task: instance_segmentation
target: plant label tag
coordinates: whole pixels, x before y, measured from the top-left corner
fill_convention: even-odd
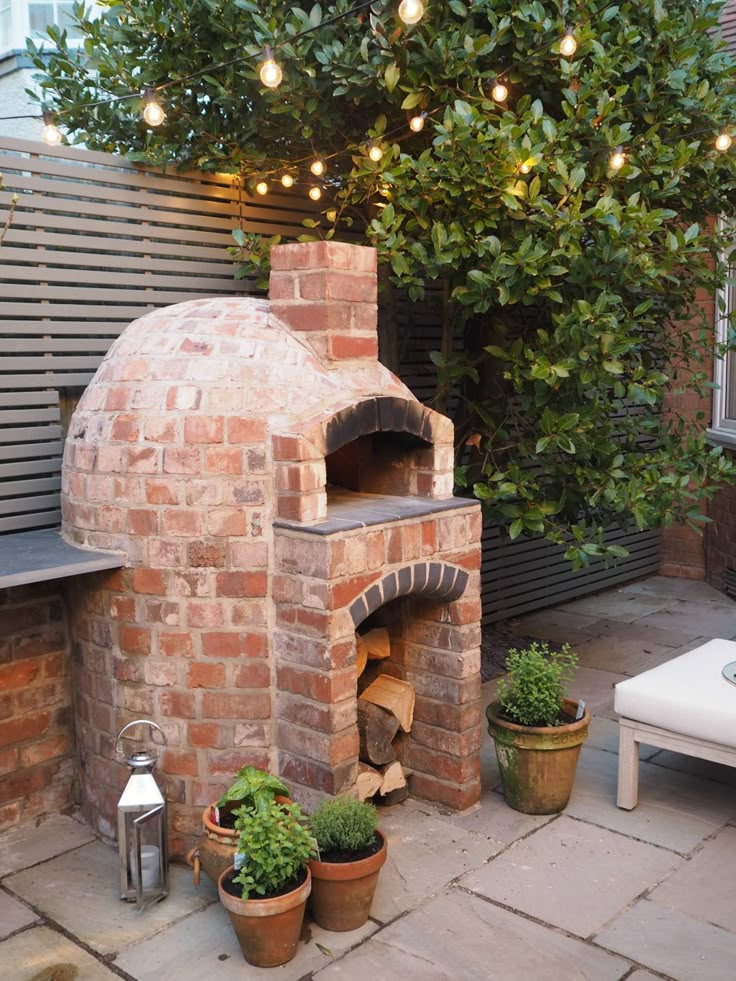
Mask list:
[[[215,824],[220,825],[220,814],[219,807],[215,806],[213,808],[214,816],[214,820]]]
[[[585,711],[585,701],[581,698],[578,703],[575,719],[579,720],[583,718]]]
[[[247,859],[247,855],[245,853],[235,852],[233,860],[234,870],[236,873],[239,872],[246,863]]]

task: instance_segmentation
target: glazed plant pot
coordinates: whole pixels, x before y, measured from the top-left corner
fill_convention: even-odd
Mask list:
[[[493,702],[487,709],[488,731],[494,740],[506,802],[517,811],[529,814],[547,814],[558,813],[566,807],[570,797],[581,747],[587,737],[590,718],[588,709],[581,719],[565,725],[545,727],[527,727],[510,722],[500,716],[500,702]],[[575,717],[578,702],[568,699],[563,699],[563,709],[568,716]]]
[[[200,869],[216,884],[225,870],[234,864],[234,858],[239,834],[233,829],[222,827],[216,823],[214,819],[216,804],[214,803],[204,809],[202,816],[204,831],[197,845],[189,851],[186,857],[188,864],[194,869],[194,886],[199,885]],[[277,794],[275,798],[279,804],[291,804],[291,799]]]
[[[222,872],[218,880],[218,890],[221,902],[227,911],[244,957],[251,965],[259,967],[274,967],[286,963],[294,957],[300,936],[307,899],[310,895],[312,879],[307,867],[305,881],[291,892],[273,898],[244,900],[226,892],[223,887],[223,880],[234,868],[230,866]]]
[[[381,842],[381,849],[374,854],[353,862],[324,862],[314,859],[309,862],[312,878],[312,891],[310,901],[311,913],[316,923],[325,929],[337,932],[354,930],[363,925],[368,918],[380,871],[387,858],[387,843],[385,837],[380,831],[375,831]]]

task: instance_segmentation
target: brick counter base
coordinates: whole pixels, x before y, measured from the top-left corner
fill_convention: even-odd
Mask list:
[[[63,600],[57,584],[46,583],[0,590],[0,831],[21,823],[26,823],[44,814],[61,810],[72,805],[73,769],[73,745],[69,675],[70,654]]]

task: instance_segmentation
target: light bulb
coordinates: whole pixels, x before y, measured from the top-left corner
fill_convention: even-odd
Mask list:
[[[145,105],[143,114],[145,122],[152,127],[156,127],[162,124],[165,119],[165,113],[162,107],[156,100],[155,95],[152,89],[146,89],[144,93]]]
[[[268,185],[266,181],[260,181],[256,184],[255,189],[258,194],[262,196],[268,194]]]
[[[500,81],[496,81],[492,89],[491,94],[493,100],[500,103],[505,102],[508,97],[509,92],[507,86]]]
[[[577,41],[570,27],[566,27],[564,35],[560,42],[560,54],[567,58],[573,57],[577,49]]]
[[[370,160],[377,163],[383,158],[384,152],[381,146],[374,143],[369,146],[368,155]]]
[[[54,124],[52,115],[48,112],[43,112],[43,119],[44,125],[42,131],[42,138],[44,142],[51,146],[55,146],[61,143],[62,135],[58,127]]]
[[[609,158],[609,166],[611,170],[616,171],[620,170],[626,164],[626,156],[622,149],[619,145]]]
[[[316,176],[321,176],[325,171],[325,165],[323,161],[319,159],[314,160],[310,167],[311,172]]]
[[[715,141],[715,146],[718,151],[723,152],[727,151],[732,146],[732,138],[724,127],[719,133]]]
[[[414,133],[418,133],[422,131],[425,125],[426,115],[428,115],[424,112],[410,118],[409,123],[409,127]]]
[[[281,181],[282,185],[286,188],[292,187],[294,183],[294,179],[292,175],[288,173],[286,173],[282,176]]]
[[[521,163],[519,169],[521,174],[526,174],[530,173],[531,169],[531,165],[525,161]]]
[[[259,71],[260,80],[265,87],[272,88],[277,88],[281,83],[283,76],[282,69],[274,59],[270,47],[266,46],[264,49],[264,58]]]
[[[322,192],[320,188],[316,186],[312,186],[308,192],[310,199],[314,201],[318,201],[321,197]]]
[[[414,25],[420,21],[424,13],[424,5],[422,0],[401,0],[398,10],[398,15],[404,24],[409,25]]]

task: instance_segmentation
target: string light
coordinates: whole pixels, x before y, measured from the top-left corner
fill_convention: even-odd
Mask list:
[[[259,76],[262,83],[265,87],[272,88],[277,88],[280,84],[283,78],[283,73],[281,68],[274,59],[272,51],[269,46],[265,46],[264,50],[263,59],[259,72]]]
[[[62,134],[58,127],[54,123],[52,114],[47,111],[43,111],[43,119],[44,125],[42,131],[42,138],[44,142],[51,146],[55,146],[60,144],[62,139]]]
[[[500,103],[505,102],[508,97],[509,91],[507,86],[497,79],[496,79],[491,91],[491,95],[494,101]]]
[[[149,88],[144,90],[144,95],[145,105],[143,114],[145,122],[152,127],[157,127],[163,123],[165,119],[165,113],[163,109],[156,99],[154,91]]]
[[[320,159],[315,159],[310,166],[310,172],[316,176],[320,176],[324,174],[326,168],[324,162]]]
[[[268,194],[268,183],[265,181],[260,181],[256,184],[255,189],[258,194],[262,196]]]
[[[725,127],[720,130],[720,131],[715,140],[715,146],[718,151],[725,152],[732,146],[732,138]]]
[[[318,201],[321,197],[322,193],[320,188],[316,186],[312,186],[309,190],[308,194],[311,200]]]
[[[618,146],[611,155],[609,159],[609,168],[614,171],[619,171],[626,164],[626,156],[621,146]]]
[[[519,165],[519,170],[521,174],[529,174],[532,168],[531,165],[528,161],[524,161]]]
[[[420,133],[424,128],[427,115],[426,111],[411,117],[409,121],[409,126],[413,133]]]
[[[378,163],[382,158],[384,154],[383,148],[378,144],[372,142],[369,145],[368,151],[368,155],[371,161]]]
[[[560,42],[559,51],[566,59],[572,57],[576,52],[578,44],[576,39],[570,26],[566,26],[564,35]]]
[[[294,183],[294,179],[292,175],[288,173],[284,173],[281,178],[281,183],[283,187],[288,188],[292,187]]]
[[[420,21],[424,13],[424,5],[422,0],[401,0],[398,10],[398,15],[402,22],[409,26],[416,24]]]

